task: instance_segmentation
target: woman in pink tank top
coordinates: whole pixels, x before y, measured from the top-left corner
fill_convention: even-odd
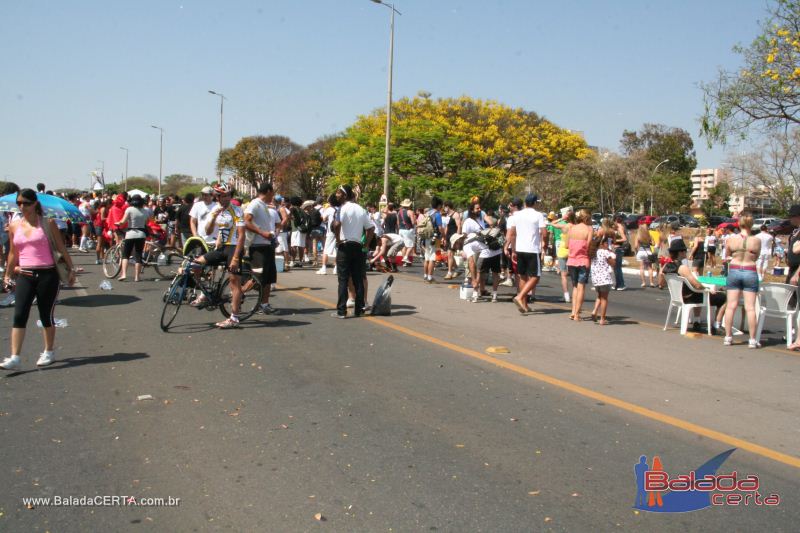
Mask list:
[[[576,224],[572,226],[567,234],[567,246],[569,253],[567,261],[568,273],[573,285],[572,300],[572,312],[570,316],[571,320],[579,321],[581,309],[585,294],[585,287],[589,279],[590,260],[589,255],[589,246],[593,233],[592,227],[587,224],[591,219],[591,213],[585,209],[581,209],[576,216]]]
[[[60,282],[55,265],[50,240],[52,239],[70,269],[69,285],[73,284],[75,280],[74,266],[65,246],[60,232],[53,221],[44,217],[36,193],[30,189],[22,189],[17,196],[17,204],[22,216],[12,221],[9,225],[10,246],[7,265],[4,277],[4,284],[9,285],[11,276],[16,278],[15,307],[11,340],[11,354],[0,363],[0,368],[8,370],[20,370],[21,364],[19,356],[25,336],[26,327],[33,301],[36,297],[40,319],[43,325],[44,349],[37,362],[37,366],[47,366],[54,361],[53,351],[55,332],[53,320],[54,309],[60,286]]]

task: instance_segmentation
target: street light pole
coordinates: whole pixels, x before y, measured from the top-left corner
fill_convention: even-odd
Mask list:
[[[128,149],[124,147],[120,147],[120,149],[125,151],[126,152],[125,165],[124,186],[124,191],[127,191],[128,168],[129,149]]]
[[[104,179],[104,161],[102,160],[97,160],[97,162],[101,163],[101,174],[100,181],[101,185],[105,186]]]
[[[160,155],[159,172],[158,187],[158,191],[157,193],[159,197],[161,194],[161,187],[163,167],[163,141],[164,129],[158,126],[151,125],[152,128],[160,130]]]
[[[220,122],[219,145],[218,160],[217,165],[218,169],[217,170],[218,180],[222,181],[221,180],[221,167],[219,167],[219,157],[221,154],[223,147],[223,123],[224,101],[227,98],[221,93],[219,93],[209,89],[208,93],[219,96],[220,98]]]
[[[394,14],[403,15],[395,9],[393,4],[388,4],[380,0],[372,0],[372,2],[385,6],[391,10],[390,23],[390,35],[389,58],[387,99],[386,110],[385,154],[384,171],[384,182],[383,193],[388,201],[389,185],[390,155],[391,119],[392,93],[393,61],[394,25]]]
[[[650,216],[654,215],[653,214],[653,200],[654,186],[652,182],[656,172],[659,167],[663,164],[669,162],[669,159],[665,159],[656,165],[651,174],[651,178],[650,179],[651,183],[651,187],[650,210]]]

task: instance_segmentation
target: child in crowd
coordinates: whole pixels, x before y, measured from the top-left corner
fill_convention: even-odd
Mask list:
[[[607,325],[606,315],[608,304],[608,296],[614,282],[613,271],[616,262],[615,253],[611,252],[608,247],[608,239],[598,236],[592,239],[589,248],[589,256],[591,260],[590,274],[592,283],[597,293],[597,297],[594,308],[592,312],[592,320],[599,325]]]

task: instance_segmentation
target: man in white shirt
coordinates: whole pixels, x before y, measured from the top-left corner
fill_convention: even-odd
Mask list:
[[[541,273],[540,255],[547,238],[547,223],[543,214],[535,210],[534,206],[539,198],[533,194],[529,194],[525,199],[525,208],[517,212],[508,219],[507,235],[505,244],[506,252],[513,248],[511,255],[513,261],[517,261],[517,272],[520,280],[518,294],[513,300],[521,312],[528,312],[527,295],[534,290],[539,281]]]
[[[362,238],[366,235],[364,242],[369,242],[373,236],[374,228],[367,211],[356,203],[352,187],[348,185],[341,185],[335,193],[340,205],[338,216],[333,225],[333,231],[336,236],[337,246],[338,293],[337,312],[333,313],[333,317],[342,319],[346,318],[348,294],[348,283],[351,279],[356,292],[355,305],[355,316],[360,316],[364,314],[365,302],[365,294],[364,281],[366,256],[363,249]]]
[[[766,225],[762,225],[759,232],[756,236],[761,242],[761,251],[756,263],[759,280],[763,281],[764,276],[768,269],[769,265],[769,260],[771,259],[773,252],[774,237],[768,230]]]
[[[216,227],[211,234],[206,233],[206,228],[209,214],[218,207],[217,203],[213,201],[212,197],[214,190],[209,186],[204,186],[201,191],[201,200],[194,203],[189,213],[190,219],[190,225],[193,236],[203,239],[209,248],[213,248],[217,235]]]
[[[276,312],[269,304],[271,285],[277,281],[277,273],[275,261],[275,244],[276,220],[275,211],[268,206],[273,200],[274,194],[272,184],[264,183],[259,186],[256,197],[249,203],[244,211],[245,228],[252,236],[249,254],[253,270],[261,268],[260,280],[262,287],[262,300],[260,304],[259,313],[270,314]]]

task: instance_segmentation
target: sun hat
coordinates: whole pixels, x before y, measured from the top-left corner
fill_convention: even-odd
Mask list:
[[[312,200],[307,200],[303,202],[301,206],[301,209],[305,209],[308,207],[313,207],[314,205],[314,201]]]
[[[412,206],[412,203],[410,199],[406,198],[401,202],[400,206],[403,207],[407,208]]]

